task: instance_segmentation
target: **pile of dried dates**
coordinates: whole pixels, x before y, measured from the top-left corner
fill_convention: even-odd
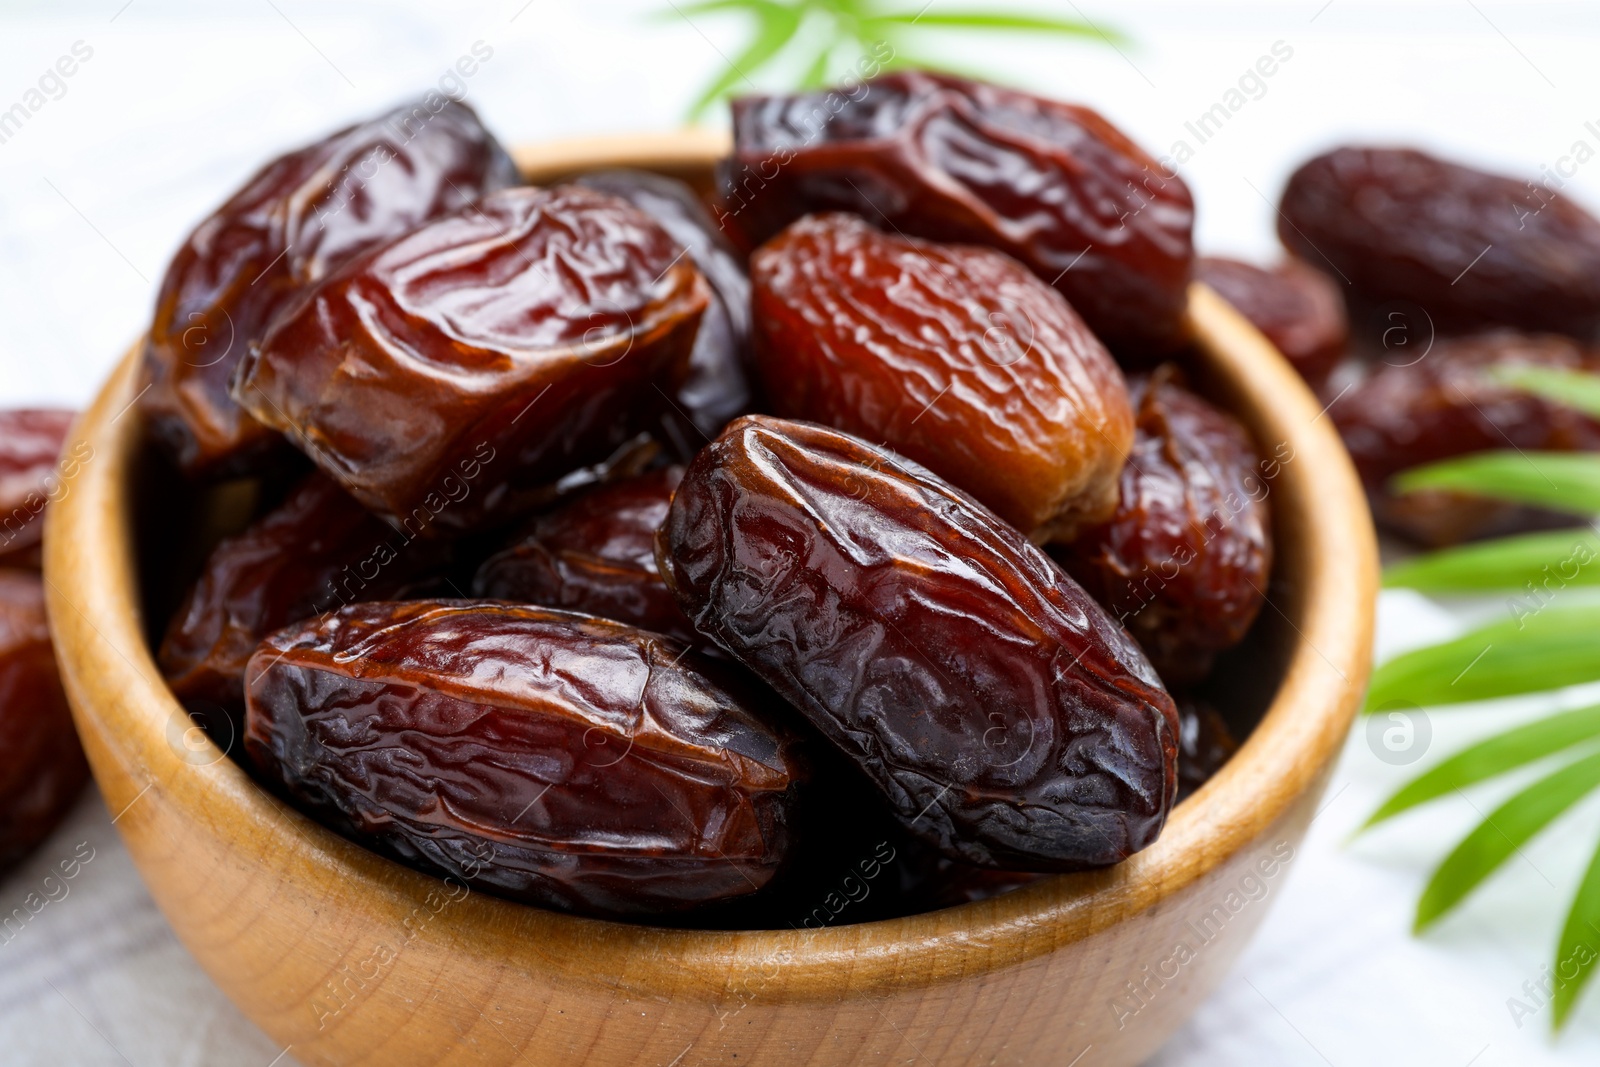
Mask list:
[[[1351,454],[1382,527],[1404,538],[1434,546],[1578,521],[1573,517],[1443,490],[1397,494],[1390,483],[1402,470],[1481,451],[1600,451],[1600,421],[1574,408],[1515,388],[1502,377],[1509,368],[1532,367],[1600,373],[1600,221],[1559,192],[1561,178],[1549,173],[1539,182],[1495,175],[1404,148],[1341,147],[1306,162],[1292,174],[1278,208],[1278,233],[1293,258],[1272,272],[1234,261],[1201,259],[1197,273],[1259,326],[1318,389]]]
[[[745,926],[850,922],[984,898],[1044,875],[1115,864],[1154,842],[1182,791],[1198,788],[1237,745],[1205,694],[1217,660],[1244,641],[1263,605],[1272,572],[1271,479],[1289,458],[1192,390],[1184,372],[1194,204],[1187,189],[1096,112],[946,76],[899,72],[842,91],[737,101],[734,149],[708,190],[650,173],[612,170],[533,188],[465,104],[405,106],[273,161],[193,232],[168,268],[145,350],[144,424],[179,473],[197,484],[248,478],[263,502],[250,523],[216,545],[166,628],[157,658],[175,693],[260,781],[324,824],[399,861],[514,899],[588,915]],[[1343,310],[1316,274],[1295,268],[1242,281],[1273,336],[1310,375],[1343,350]]]
[[[73,413],[59,410],[0,410],[0,870],[10,866],[41,842],[69,811],[89,776],[57,670],[44,607],[44,584],[39,571],[43,516],[48,505],[70,491],[71,482],[94,455],[87,443],[68,443]]]

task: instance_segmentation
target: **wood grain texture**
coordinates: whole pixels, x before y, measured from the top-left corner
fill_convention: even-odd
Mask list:
[[[898,920],[809,931],[707,932],[654,929],[557,915],[466,891],[396,865],[334,835],[275,801],[195,730],[161,681],[144,640],[131,535],[133,470],[140,444],[136,353],[130,353],[76,429],[95,455],[50,513],[45,564],[52,621],[64,678],[96,777],[137,866],[180,939],[241,1010],[307,1065],[811,1065],[910,1062],[944,1065],[1067,1064],[1088,1047],[1082,1065],[1137,1064],[1154,1051],[1219,981],[1296,865],[1293,857],[1359,701],[1368,674],[1377,573],[1375,544],[1363,494],[1340,443],[1309,391],[1264,339],[1205,287],[1191,289],[1190,323],[1203,351],[1202,386],[1239,413],[1268,453],[1280,442],[1294,452],[1272,487],[1284,592],[1265,611],[1282,613],[1298,637],[1272,707],[1233,761],[1174,813],[1158,843],[1112,870],[1057,877],[989,901]],[[725,139],[695,137],[596,139],[523,149],[516,157],[536,182],[595,165],[634,164],[707,181]]]

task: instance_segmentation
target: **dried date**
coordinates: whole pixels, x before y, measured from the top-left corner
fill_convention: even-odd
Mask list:
[[[719,221],[755,245],[805,213],[846,209],[911,236],[991,246],[1013,256],[1061,292],[1100,338],[1119,354],[1169,350],[1180,342],[1192,257],[1193,202],[1187,187],[1095,111],[946,75],[907,70],[858,84],[856,91],[741,98],[733,103],[735,149],[721,173]]]
[[[45,507],[66,492],[82,466],[93,458],[93,449],[84,441],[67,448],[66,439],[76,414],[67,410],[0,410],[0,566],[37,566]]]
[[[1349,325],[1341,294],[1327,275],[1290,259],[1269,270],[1227,258],[1205,257],[1196,261],[1196,278],[1210,286],[1267,337],[1315,391],[1321,388],[1342,357],[1349,338]]]
[[[662,573],[695,626],[779,692],[875,783],[904,825],[953,857],[991,866],[1065,870],[1114,863],[1155,840],[1176,793],[1177,716],[1170,698],[1134,641],[1038,548],[977,502],[903,457],[826,427],[748,415],[736,421],[689,464],[657,541]]]
[[[1600,221],[1574,202],[1534,184],[1473,169],[1409,149],[1343,147],[1304,163],[1290,178],[1280,205],[1279,234],[1285,245],[1310,264],[1332,270],[1369,303],[1412,302],[1424,309],[1437,329],[1453,332],[1498,324],[1589,338],[1600,325]]]
[[[42,841],[64,817],[81,791],[89,773],[57,672],[44,606],[43,584],[38,574],[0,567],[0,867],[10,866]]]
[[[670,466],[601,486],[536,519],[529,530],[509,547],[490,557],[479,569],[472,588],[475,596],[561,608],[616,620],[692,642],[699,639],[659,575],[654,553],[655,533],[665,519],[672,495],[682,477],[682,467]]]
[[[831,213],[809,216],[786,229],[751,257],[756,368],[774,414],[823,423],[891,447],[967,491],[1021,529],[1041,537],[1070,531],[1080,521],[1103,521],[1115,506],[1118,474],[1133,440],[1132,417],[1121,371],[1064,299],[1011,258],[987,248],[940,244],[881,233],[855,215]]]
[[[410,863],[525,902],[606,916],[679,911],[756,892],[770,881],[786,855],[796,793],[805,773],[795,740],[764,717],[763,699],[742,693],[715,665],[670,639],[610,621],[552,610],[466,600],[354,605],[272,635],[249,662],[246,748],[261,773],[329,823]]]
[[[1236,752],[1239,745],[1227,723],[1213,705],[1203,700],[1185,698],[1179,700],[1180,744],[1178,761],[1179,779],[1179,801],[1191,795],[1209,780]]]
[[[192,707],[242,717],[244,671],[250,656],[267,635],[288,625],[356,602],[393,599],[437,591],[450,558],[449,549],[413,527],[393,528],[371,515],[329,478],[314,472],[298,484],[281,504],[243,532],[220,543],[206,561],[202,573],[169,624],[158,654],[158,663],[173,693]],[[231,731],[215,740],[225,746],[239,736],[240,721],[233,721]]]
[[[1168,685],[1198,681],[1209,671],[1214,655],[1242,640],[1262,606],[1272,562],[1271,515],[1266,499],[1272,477],[1293,454],[1284,450],[1262,463],[1246,430],[1233,418],[1177,384],[1170,366],[1130,383],[1137,423],[1134,446],[1122,473],[1117,511],[1106,524],[1086,529],[1056,556],[1072,575],[1134,635]]]
[[[633,435],[681,379],[710,290],[704,279],[665,230],[625,201],[578,186],[507,189],[346,264],[277,321],[241,364],[232,393],[258,420],[285,433],[365,506],[396,523],[424,516],[441,530],[465,530],[526,511],[544,495],[544,486],[575,468],[604,457]]]
[[[1526,451],[1600,451],[1600,421],[1558,403],[1513,388],[1492,378],[1495,369],[1522,365],[1600,373],[1600,355],[1561,336],[1521,334],[1504,330],[1472,337],[1441,339],[1421,359],[1402,365],[1380,365],[1328,408],[1367,488],[1377,520],[1392,530],[1428,544],[1439,545],[1551,524],[1549,513],[1450,492],[1430,491],[1398,496],[1388,491],[1388,481],[1402,470],[1474,452],[1513,448]]]
[[[750,339],[750,282],[741,257],[714,222],[693,190],[681,181],[646,171],[616,169],[587,173],[576,178],[575,183],[624,199],[651,217],[683,247],[710,284],[711,297],[691,351],[687,377],[677,391],[675,404],[665,414],[664,430],[686,459],[733,418],[749,408],[752,396],[746,372]]]
[[[153,434],[189,476],[227,475],[252,467],[282,441],[237,406],[226,391],[235,366],[276,317],[301,291],[352,258],[431,219],[520,180],[514,164],[467,105],[435,95],[346,129],[270,162],[189,236],[170,264],[159,291],[154,320],[143,351],[148,388],[139,400]]]

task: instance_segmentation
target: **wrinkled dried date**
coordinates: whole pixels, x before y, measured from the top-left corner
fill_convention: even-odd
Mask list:
[[[701,321],[689,362],[687,377],[676,393],[676,406],[666,411],[664,429],[686,459],[734,417],[750,407],[751,393],[746,371],[750,338],[750,282],[740,255],[729,243],[692,190],[683,182],[646,171],[619,169],[587,173],[574,182],[624,199],[653,219],[684,248],[710,284],[711,300]]]
[[[1122,473],[1117,511],[1106,524],[1088,529],[1055,555],[1078,581],[1135,636],[1167,684],[1196,682],[1208,672],[1214,655],[1242,640],[1261,607],[1271,568],[1270,508],[1266,502],[1270,479],[1293,454],[1282,449],[1269,461],[1261,462],[1247,432],[1231,417],[1175,383],[1168,367],[1130,383],[1137,420],[1134,448]]]
[[[580,186],[505,190],[345,265],[278,321],[241,365],[232,393],[259,420],[285,432],[365,506],[399,523],[423,513],[441,528],[466,529],[527,510],[545,484],[608,453],[634,434],[681,378],[709,292],[707,283],[666,231],[628,203]]]
[[[561,608],[616,620],[692,642],[699,639],[659,575],[654,552],[656,532],[666,516],[673,492],[681,479],[682,467],[670,466],[601,486],[536,519],[528,530],[509,547],[490,557],[478,570],[472,590],[476,596]]]
[[[597,914],[677,911],[754,892],[771,880],[786,853],[796,790],[804,775],[794,741],[761,717],[759,701],[730,688],[717,666],[674,641],[614,622],[558,611],[467,600],[356,605],[275,634],[250,659],[246,750],[263,774],[343,830],[413,863],[523,901]]]
[[[73,412],[58,410],[0,410],[0,566],[37,566],[44,512],[48,504],[68,491],[68,484],[93,456],[93,448],[83,441],[66,448],[66,438],[75,416]]]
[[[1373,502],[1375,518],[1390,528],[1423,542],[1438,545],[1550,523],[1548,514],[1484,499],[1435,490],[1399,496],[1388,492],[1389,478],[1405,469],[1479,451],[1515,448],[1526,451],[1600,451],[1600,422],[1568,407],[1496,382],[1490,374],[1496,368],[1524,365],[1600,373],[1600,355],[1563,337],[1499,331],[1474,337],[1439,340],[1422,359],[1403,365],[1381,365],[1328,408]]]
[[[695,626],[780,692],[875,782],[906,827],[955,857],[989,865],[1061,870],[1114,863],[1155,840],[1176,793],[1176,710],[1142,652],[1091,598],[1013,527],[913,462],[832,429],[763,416],[739,418],[689,465],[659,537],[662,573]]]
[[[1349,326],[1341,294],[1327,275],[1290,259],[1269,270],[1239,261],[1207,256],[1196,261],[1196,278],[1210,286],[1261,331],[1289,361],[1313,389],[1320,389],[1343,355],[1349,336]]]
[[[208,558],[201,575],[170,622],[157,659],[172,691],[185,703],[208,702],[226,713],[242,714],[244,667],[265,636],[289,624],[356,602],[392,599],[443,591],[439,580],[450,559],[449,549],[412,528],[395,529],[370,514],[326,476],[314,472],[297,485],[282,504],[240,534],[222,541]],[[239,735],[236,728],[229,737],[215,738],[226,746]]]
[[[248,467],[280,441],[236,405],[226,390],[236,364],[298,293],[356,255],[400,235],[424,221],[462,207],[483,194],[519,182],[515,166],[468,106],[441,98],[437,108],[409,104],[272,161],[193,232],[175,256],[162,283],[143,356],[149,387],[139,400],[152,432],[190,476],[233,473]]]
[[[0,867],[8,866],[32,849],[55,828],[79,794],[89,774],[57,671],[44,609],[43,584],[38,574],[0,567]]]
[[[1311,265],[1332,270],[1369,302],[1408,301],[1421,306],[1438,329],[1453,331],[1498,324],[1591,337],[1600,323],[1600,221],[1568,198],[1551,194],[1534,184],[1479,171],[1408,149],[1343,147],[1306,162],[1291,177],[1282,198],[1278,233],[1286,246]]]
[[[806,217],[760,248],[752,258],[756,366],[774,414],[823,423],[886,445],[969,492],[1025,532],[1069,532],[1079,521],[1103,521],[1115,506],[1118,473],[1133,439],[1131,413],[1120,369],[1063,298],[1013,260],[986,248],[938,244],[881,233],[856,216],[833,213]]]
[[[913,236],[991,246],[1012,255],[1061,292],[1093,330],[1119,354],[1166,350],[1181,342],[1192,249],[1193,202],[1185,185],[1094,111],[950,76],[908,70],[863,82],[856,91],[742,98],[733,103],[735,150],[721,173],[720,221],[755,245],[803,214],[844,209]]]
[[[1184,799],[1205,784],[1237,751],[1239,743],[1218,711],[1206,701],[1184,698],[1178,701],[1180,728],[1180,746],[1178,760],[1179,784],[1179,800]]]

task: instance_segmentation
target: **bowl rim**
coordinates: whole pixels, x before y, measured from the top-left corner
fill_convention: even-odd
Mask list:
[[[493,957],[534,949],[507,941],[530,938],[543,965],[579,952],[587,969],[659,995],[659,985],[634,965],[642,955],[662,961],[684,986],[724,988],[738,976],[760,975],[763,994],[816,999],[835,995],[843,966],[854,989],[887,991],[1017,965],[1126,921],[1199,880],[1268,832],[1306,791],[1320,788],[1347,735],[1368,677],[1378,572],[1376,544],[1362,488],[1324,409],[1272,345],[1206,286],[1192,283],[1187,318],[1202,357],[1201,375],[1263,442],[1280,442],[1292,451],[1271,486],[1282,569],[1294,588],[1264,610],[1279,611],[1297,635],[1278,690],[1260,723],[1219,773],[1175,809],[1157,842],[1116,867],[1047,879],[993,899],[912,916],[809,929],[731,931],[665,928],[570,916],[473,892],[433,920],[454,946]],[[59,660],[80,730],[96,739],[89,750],[109,806],[119,819],[151,788],[195,820],[255,828],[260,840],[232,839],[258,856],[293,853],[364,891],[412,901],[440,883],[355,844],[280,804],[208,740],[190,737],[187,716],[167,689],[145,642],[132,546],[132,470],[143,436],[138,412],[141,344],[134,345],[75,427],[73,441],[87,441],[94,457],[48,511],[44,574]],[[521,147],[512,152],[530,181],[539,182],[602,166],[632,166],[676,174],[703,172],[728,151],[726,134],[684,133],[589,137]],[[145,857],[119,826],[143,874]]]

